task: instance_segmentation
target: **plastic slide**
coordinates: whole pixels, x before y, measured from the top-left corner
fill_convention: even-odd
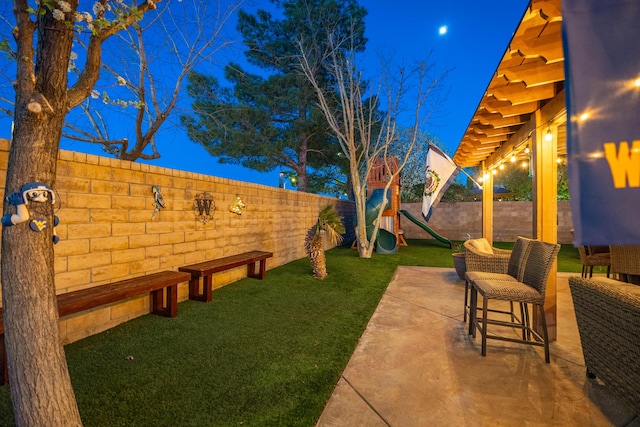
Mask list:
[[[384,192],[383,189],[376,189],[372,191],[371,196],[367,201],[365,207],[365,218],[368,238],[370,238],[375,227],[374,224],[380,210],[390,208],[390,195],[388,195],[386,208],[382,206]],[[379,254],[393,254],[397,253],[398,247],[396,236],[392,233],[386,230],[379,228],[376,240],[376,252]]]
[[[399,210],[398,212],[402,214],[406,217],[411,221],[420,227],[431,235],[437,240],[449,246],[451,249],[453,246],[452,242],[448,239],[440,235],[430,228],[424,222],[417,219],[411,214],[405,210]]]

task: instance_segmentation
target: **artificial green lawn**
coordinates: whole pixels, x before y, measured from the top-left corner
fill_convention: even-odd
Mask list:
[[[179,304],[178,316],[172,319],[151,315],[144,316],[65,347],[74,390],[85,426],[192,426],[269,425],[310,426],[314,425],[398,265],[417,265],[439,267],[453,267],[450,249],[433,240],[409,240],[409,246],[400,248],[396,255],[373,255],[372,259],[359,259],[356,250],[341,247],[327,252],[328,277],[322,281],[314,280],[308,259],[302,259],[268,271],[266,281],[245,279],[215,290],[211,303],[188,301]],[[579,272],[581,268],[577,250],[566,244],[559,254],[559,271]],[[0,426],[13,425],[9,388],[0,386]],[[495,244],[507,248],[513,244]]]

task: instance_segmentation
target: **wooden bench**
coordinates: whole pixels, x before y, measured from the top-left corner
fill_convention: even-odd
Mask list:
[[[212,274],[238,267],[244,265],[248,265],[248,277],[264,280],[266,275],[266,259],[273,256],[273,252],[255,251],[248,252],[222,258],[207,261],[181,267],[177,270],[191,274],[191,279],[189,283],[189,299],[207,302],[211,301],[212,293]],[[259,272],[256,274],[255,265],[259,261]],[[203,278],[202,291],[200,291],[200,278]]]
[[[130,298],[151,293],[151,313],[173,318],[177,315],[178,293],[178,284],[189,281],[191,277],[188,273],[173,271],[163,271],[152,274],[70,292],[57,295],[57,301],[59,318]],[[4,338],[4,326],[2,309],[0,306],[0,362],[3,367],[4,374],[0,378],[0,384],[5,384],[8,380],[6,353]]]

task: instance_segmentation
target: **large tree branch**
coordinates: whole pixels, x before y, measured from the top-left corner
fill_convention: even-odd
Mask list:
[[[33,45],[34,32],[36,28],[36,23],[32,21],[28,11],[29,6],[26,0],[14,0],[14,13],[16,20],[16,24],[13,34],[17,44],[17,52],[21,53],[22,57],[18,58],[17,65],[16,81],[15,83],[17,96],[23,95],[30,96],[35,87],[36,79],[34,69],[34,63],[35,53]],[[21,100],[16,101],[21,102]]]

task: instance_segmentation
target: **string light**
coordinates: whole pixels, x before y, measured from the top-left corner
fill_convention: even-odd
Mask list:
[[[566,113],[558,113],[555,117],[537,125],[534,129],[529,131],[528,135],[518,143],[514,144],[510,151],[497,159],[491,165],[489,170],[493,175],[497,175],[497,170],[504,170],[505,166],[503,165],[508,162],[515,163],[519,161],[518,157],[525,157],[521,154],[523,153],[530,159],[531,150],[529,146],[529,141],[532,141],[533,135],[537,130],[547,129],[542,139],[544,141],[549,142],[553,141],[554,135],[551,129],[551,125],[557,122],[561,116],[566,115]],[[578,116],[580,121],[586,120],[592,117],[591,111],[587,111]],[[633,80],[635,85],[640,89],[640,76],[637,79]],[[524,168],[529,166],[528,159],[519,164]],[[566,160],[559,160],[558,163],[564,164]]]

